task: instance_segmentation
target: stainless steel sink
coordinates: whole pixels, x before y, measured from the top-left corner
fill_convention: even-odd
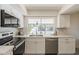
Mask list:
[[[28,36],[35,37],[43,37],[43,35],[30,35]]]

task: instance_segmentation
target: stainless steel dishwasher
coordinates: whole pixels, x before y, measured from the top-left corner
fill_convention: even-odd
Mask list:
[[[45,54],[48,55],[56,55],[58,52],[58,38],[46,38],[45,41]]]

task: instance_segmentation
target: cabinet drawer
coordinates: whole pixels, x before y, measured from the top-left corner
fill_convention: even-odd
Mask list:
[[[59,40],[58,40],[60,44],[64,44],[69,45],[70,44],[74,44],[75,40],[76,39],[70,38],[59,38]]]

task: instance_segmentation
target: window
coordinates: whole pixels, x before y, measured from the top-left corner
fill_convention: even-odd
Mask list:
[[[45,17],[42,16],[38,17],[40,16],[36,17],[28,17],[28,34],[31,35],[50,35],[54,33],[55,31],[55,23],[56,17],[47,17],[43,16]]]

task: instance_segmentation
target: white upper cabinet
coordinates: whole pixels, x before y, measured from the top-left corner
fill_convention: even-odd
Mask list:
[[[69,28],[70,26],[70,15],[58,15],[57,22],[57,28]]]

